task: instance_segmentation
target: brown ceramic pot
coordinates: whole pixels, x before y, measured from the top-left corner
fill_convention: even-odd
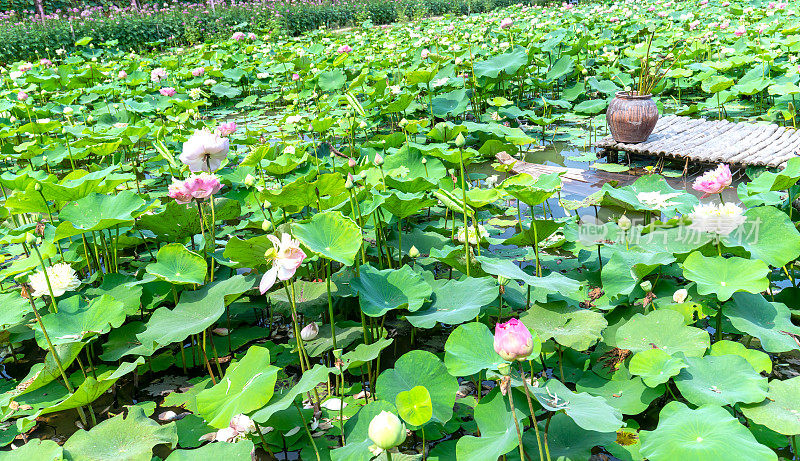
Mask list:
[[[645,142],[653,130],[659,117],[658,109],[650,94],[640,96],[636,91],[630,92],[618,92],[609,105],[606,114],[607,122],[614,140],[619,143],[633,144]]]

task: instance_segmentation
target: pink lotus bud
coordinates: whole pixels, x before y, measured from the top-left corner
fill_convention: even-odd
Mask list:
[[[159,93],[164,96],[170,97],[175,96],[176,92],[175,88],[171,87],[164,87],[159,90]]]
[[[17,99],[22,102],[26,101],[27,100],[29,96],[26,92],[22,91],[19,91],[17,94]]]
[[[118,78],[120,79],[124,79],[127,78],[128,74],[124,70],[120,70],[118,74]]]
[[[354,169],[357,164],[356,160],[352,157],[348,159],[348,164],[349,168]]]
[[[744,25],[740,25],[734,32],[734,35],[738,37],[740,37],[746,34],[747,30]]]
[[[423,49],[421,52],[421,57],[422,59],[426,59],[429,57],[430,53],[428,49]]]
[[[203,75],[205,71],[206,70],[202,67],[198,67],[194,69],[191,72],[194,77],[198,77]]]
[[[248,32],[247,38],[250,40],[254,40],[258,37],[254,33],[250,32],[249,34]]]
[[[514,25],[513,24],[514,22],[512,18],[506,17],[501,21],[500,25],[501,29],[507,29]]]
[[[245,38],[245,34],[243,32],[239,31],[236,31],[231,37],[231,39],[238,41],[239,41]]]
[[[316,338],[319,332],[319,327],[315,322],[311,322],[302,329],[300,333],[301,339],[304,341],[310,341]]]
[[[379,166],[383,165],[384,161],[383,157],[378,153],[376,153],[374,159],[373,163],[377,166]]]
[[[341,54],[348,53],[352,51],[352,48],[348,45],[341,45],[337,50],[338,53]]]
[[[293,73],[292,76],[292,81],[296,81],[300,79],[300,75],[297,73]]]
[[[513,318],[505,323],[500,324],[496,324],[494,342],[494,350],[506,361],[521,360],[530,355],[533,349],[533,340],[532,335],[526,326],[517,319]]]

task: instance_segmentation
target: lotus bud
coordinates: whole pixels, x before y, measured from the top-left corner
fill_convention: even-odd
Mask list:
[[[404,425],[396,415],[387,411],[383,411],[374,417],[369,424],[368,435],[375,445],[384,450],[388,450],[401,444],[406,439],[406,430]]]
[[[271,202],[270,202],[267,200],[266,199],[263,203],[263,208],[266,209],[270,209],[271,207]]]
[[[651,292],[653,287],[651,282],[648,280],[646,280],[640,283],[640,287],[646,292]]]
[[[310,341],[316,338],[319,332],[319,327],[315,322],[311,322],[302,329],[300,333],[301,339],[304,341]]]
[[[685,289],[681,288],[681,289],[676,290],[673,295],[673,301],[677,303],[681,303],[685,302],[688,297],[688,291]]]
[[[34,243],[35,243],[36,238],[35,237],[32,233],[26,233],[26,238],[25,236],[26,242],[26,243],[30,245]]]
[[[253,175],[249,174],[245,177],[244,182],[244,184],[248,187],[252,187],[255,185],[256,179]]]
[[[349,158],[348,161],[348,165],[350,169],[355,168],[355,167],[357,164],[356,160],[353,158]]]
[[[507,285],[510,281],[509,279],[501,275],[499,275],[497,281],[499,285],[503,286]]]
[[[460,148],[462,148],[466,143],[466,141],[464,137],[461,133],[459,133],[455,140],[455,145]]]
[[[374,159],[374,164],[377,166],[381,166],[383,165],[384,161],[383,157],[378,153],[376,153]]]
[[[65,107],[63,110],[63,114],[67,116],[73,114],[73,109],[70,107]]]
[[[407,119],[405,118],[403,118],[398,124],[400,128],[405,128],[408,124],[409,123]]]
[[[86,122],[89,124],[93,123],[94,121],[94,117],[91,115],[90,115],[86,118]]]
[[[419,257],[420,253],[416,246],[412,245],[412,246],[409,251],[408,254],[411,258],[415,258]]]
[[[630,229],[632,224],[630,219],[626,217],[628,216],[623,215],[623,216],[619,218],[617,223],[620,229],[624,231],[626,231]]]
[[[272,230],[273,226],[272,222],[270,220],[266,219],[262,222],[262,223],[261,227],[264,232],[269,232]]]
[[[348,173],[348,176],[345,183],[345,187],[348,191],[349,190],[353,189],[354,185],[354,179],[352,175],[353,174]]]
[[[36,183],[34,186],[34,189],[36,192],[40,192],[42,189],[42,187],[40,183]]]
[[[517,360],[522,360],[531,354],[533,347],[533,338],[528,328],[516,318],[512,318],[508,322],[500,324],[496,324],[494,342],[494,349],[503,359],[508,361]]]
[[[421,162],[424,166],[425,165],[427,164],[427,160],[426,158],[422,158]]]

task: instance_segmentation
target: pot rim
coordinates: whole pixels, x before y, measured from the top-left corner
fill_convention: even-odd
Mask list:
[[[647,94],[643,95],[635,94],[637,92],[631,91],[618,91],[615,96],[618,98],[622,99],[637,100],[641,100],[652,99],[653,94]]]

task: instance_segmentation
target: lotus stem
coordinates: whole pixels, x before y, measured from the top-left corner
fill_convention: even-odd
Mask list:
[[[513,399],[513,391],[509,388],[507,396],[508,396],[509,403],[516,430],[518,436],[519,444],[520,460],[524,460],[526,459],[524,451],[522,436],[519,425],[519,422],[517,418],[514,404]]]
[[[537,441],[539,458],[540,460],[544,459],[543,454],[542,443],[540,437],[540,433],[538,427],[538,423],[536,419],[535,413],[527,384],[524,370],[521,363],[519,363],[520,372],[524,390],[531,415],[531,423],[534,428],[535,434]],[[548,457],[548,461],[550,461],[549,456]]]
[[[470,277],[470,255],[469,242],[470,242],[468,229],[468,207],[466,197],[466,184],[463,157],[463,149],[459,147],[460,163],[460,168],[462,192],[464,221],[465,249],[466,275]],[[476,241],[479,243],[478,237],[480,236],[476,235]],[[455,225],[453,227],[455,231]]]
[[[31,242],[31,246],[36,254],[43,272],[50,296],[51,300],[52,313],[58,313],[58,309],[55,300],[56,299],[54,295],[49,277],[46,266],[44,264],[43,259],[38,249],[38,247],[35,243]]]

